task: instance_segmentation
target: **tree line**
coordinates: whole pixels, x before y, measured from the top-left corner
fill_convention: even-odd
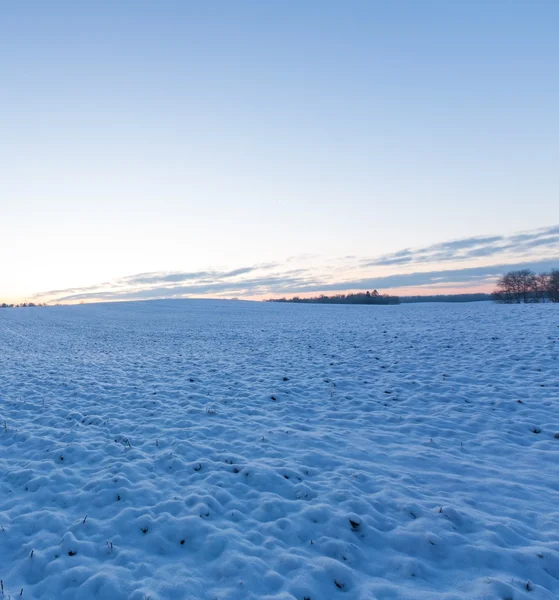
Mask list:
[[[559,302],[559,269],[554,269],[548,273],[537,274],[528,269],[512,271],[505,274],[498,280],[496,288],[492,294],[492,299],[497,302],[508,304],[520,303]]]
[[[376,289],[373,292],[342,294],[331,296],[322,295],[315,297],[303,298],[296,296],[290,299],[285,298],[273,299],[267,300],[271,302],[306,303],[331,304],[365,304],[388,305],[399,304],[401,299],[397,296],[392,296],[384,294],[380,294]]]
[[[402,296],[400,299],[402,303],[423,303],[432,302],[459,303],[470,302],[491,301],[491,295],[487,293],[466,293],[464,294],[443,294],[419,296]]]
[[[42,303],[37,304],[30,302],[28,303],[15,304],[11,303],[10,304],[6,303],[2,303],[0,304],[0,308],[20,308],[33,307],[37,307],[46,306],[46,304],[40,304]]]

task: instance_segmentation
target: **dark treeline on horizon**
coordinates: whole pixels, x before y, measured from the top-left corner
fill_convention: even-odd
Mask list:
[[[496,290],[492,293],[492,298],[495,302],[507,304],[551,302],[555,303],[559,303],[559,269],[554,269],[549,273],[545,273],[537,274],[528,269],[521,269],[523,270],[511,271],[502,276],[498,281]]]
[[[333,296],[329,296],[321,295],[316,297],[302,298],[298,296],[288,299],[286,298],[272,299],[266,301],[270,302],[303,303],[332,304],[362,304],[391,305],[400,303],[400,298],[396,296],[380,295],[376,289],[372,293],[368,291],[363,293],[340,294]]]
[[[296,296],[289,299],[285,298],[271,299],[267,302],[302,303],[329,304],[355,304],[390,305],[408,303],[445,302],[466,302],[489,301],[493,298],[487,293],[454,294],[436,295],[414,296],[393,296],[377,294],[375,295],[366,292],[344,295],[326,296],[322,295],[317,297],[303,298]]]
[[[434,302],[467,302],[490,301],[492,297],[491,294],[485,293],[466,293],[462,294],[446,294],[436,295],[414,296],[404,296],[400,298],[401,303],[411,303]]]
[[[5,303],[0,303],[0,309],[5,308],[19,308],[36,307],[47,306],[44,304],[37,304],[30,302],[28,303],[23,303],[17,304],[9,303],[11,304]]]

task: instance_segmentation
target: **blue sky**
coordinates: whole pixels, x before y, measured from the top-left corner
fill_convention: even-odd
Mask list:
[[[85,299],[138,295],[138,274],[152,274],[154,296],[215,295],[252,297],[314,290],[348,289],[374,282],[394,285],[389,276],[456,270],[451,286],[488,286],[490,279],[472,280],[470,270],[517,264],[545,265],[559,255],[557,237],[547,231],[559,223],[557,165],[559,157],[559,39],[559,3],[552,1],[418,2],[94,2],[5,2],[0,4],[1,139],[0,216],[0,299],[59,298],[89,294]],[[429,260],[398,261],[401,253],[479,238],[495,237],[498,251],[455,256],[427,253]],[[405,282],[425,294],[440,288],[444,281],[416,275]],[[517,250],[507,240],[526,230],[536,245]],[[43,292],[64,291],[55,298]]]

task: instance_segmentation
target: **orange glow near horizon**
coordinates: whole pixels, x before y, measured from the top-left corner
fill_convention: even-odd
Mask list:
[[[451,286],[424,286],[397,288],[378,289],[379,294],[385,294],[399,296],[424,296],[460,294],[491,293],[494,288],[494,284],[483,284],[485,285],[461,286],[457,285]],[[295,297],[306,298],[316,297],[321,295],[330,296],[355,293],[364,293],[368,290],[360,289],[347,289],[349,290],[330,291],[320,292],[322,291],[294,293],[253,295],[238,298],[244,300],[254,300],[258,301],[282,298],[291,298]]]
[[[235,299],[247,301],[263,301],[282,298],[290,299],[294,297],[307,298],[316,297],[321,295],[330,296],[357,293],[366,293],[366,289],[347,289],[348,290],[302,292],[298,293],[273,293],[246,295],[239,294],[209,295],[191,295],[178,298],[158,298],[162,300],[189,299],[201,299],[230,300]],[[452,286],[425,286],[381,289],[377,290],[380,294],[400,296],[426,296],[483,293],[492,293],[495,284],[486,284],[484,285],[462,286],[458,285]],[[55,301],[46,302],[47,305],[52,304],[71,305],[92,304],[114,302],[128,302],[152,300],[158,299],[155,295],[154,298],[144,300],[132,299],[118,299],[110,300],[103,298],[92,298],[85,300],[68,301],[59,303]]]

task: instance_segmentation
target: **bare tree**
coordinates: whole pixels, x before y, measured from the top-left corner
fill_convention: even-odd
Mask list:
[[[504,274],[497,282],[497,286],[492,295],[494,301],[503,303],[508,304],[516,303],[517,301],[515,293],[513,287],[513,283],[510,274]]]
[[[550,275],[546,273],[540,273],[542,274],[535,275],[533,281],[533,302],[545,302],[548,289],[549,285]]]
[[[548,273],[534,274],[530,269],[522,269],[524,270],[512,271],[505,274],[498,280],[496,288],[492,295],[494,301],[502,303],[523,303],[546,302],[548,298],[551,302],[559,302],[559,270],[555,269]]]
[[[550,300],[555,303],[559,302],[559,270],[554,268],[548,276],[547,293]]]
[[[511,271],[502,276],[497,283],[497,288],[493,294],[493,298],[497,301],[505,303],[521,303],[538,302],[543,300],[543,282],[540,276],[536,276],[530,269],[521,269],[523,270]]]
[[[512,275],[515,282],[517,293],[523,303],[528,303],[534,300],[533,292],[535,283],[535,275],[531,270],[527,269],[517,271],[513,271]]]

